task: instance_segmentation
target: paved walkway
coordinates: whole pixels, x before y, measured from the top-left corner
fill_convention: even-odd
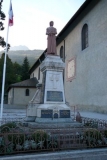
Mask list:
[[[101,148],[99,149],[92,149],[84,150],[86,149],[76,150],[58,151],[54,152],[34,153],[29,153],[17,155],[12,155],[2,156],[1,155],[0,160],[23,160],[21,159],[26,160],[107,160],[107,148]]]
[[[80,112],[80,113],[82,117],[93,118],[105,120],[107,120],[107,115],[106,114],[102,114],[94,112],[90,112],[86,111],[88,112],[84,111],[85,112],[81,111]]]
[[[26,117],[26,109],[4,109],[3,112],[3,118],[22,118]],[[105,120],[107,120],[107,115],[106,114],[102,114],[94,112],[82,111],[80,111],[80,113],[82,117],[93,118]]]
[[[22,118],[26,117],[26,109],[3,109],[3,118],[14,118],[12,119],[17,118]]]

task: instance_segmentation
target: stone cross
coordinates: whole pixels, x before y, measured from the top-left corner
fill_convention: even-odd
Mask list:
[[[53,74],[55,75],[51,74],[50,81],[52,82],[54,90],[55,89],[57,88],[57,83],[59,80],[59,78],[57,74]]]

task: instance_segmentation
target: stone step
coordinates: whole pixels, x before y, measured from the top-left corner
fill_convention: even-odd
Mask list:
[[[28,126],[29,127],[35,129],[33,128],[38,129],[54,129],[69,128],[78,128],[83,127],[83,124],[77,122],[73,122],[67,123],[68,122],[63,123],[59,122],[60,123],[44,123],[30,122],[25,122]]]

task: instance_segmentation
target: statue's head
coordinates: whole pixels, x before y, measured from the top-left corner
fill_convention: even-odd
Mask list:
[[[51,25],[49,26],[51,26],[55,25],[54,24],[53,20],[52,22],[51,20],[49,24]]]

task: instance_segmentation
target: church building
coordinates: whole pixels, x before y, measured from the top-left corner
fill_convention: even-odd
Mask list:
[[[65,94],[67,103],[68,101],[70,106],[75,106],[79,109],[83,108],[83,109],[102,112],[107,110],[107,87],[106,89],[107,83],[107,0],[86,0],[83,4],[69,21],[57,36],[56,40],[57,44],[57,55],[59,55],[65,63],[64,78]],[[43,53],[31,68],[29,72],[30,74],[30,78],[36,77],[41,84],[42,82],[42,75],[40,71],[40,66],[41,62],[45,59],[46,55],[46,49]]]
[[[65,63],[65,69],[63,73],[64,84],[65,90],[66,103],[69,103],[70,106],[77,106],[78,109],[84,109],[92,111],[103,112],[107,112],[107,0],[86,0],[83,4],[77,11],[74,15],[68,22],[57,36],[56,38],[57,48],[57,55],[59,55]],[[36,77],[40,84],[42,82],[42,74],[40,70],[40,66],[41,62],[45,59],[47,50],[44,50],[43,54],[39,58],[34,64],[29,71],[30,75],[30,78]]]

